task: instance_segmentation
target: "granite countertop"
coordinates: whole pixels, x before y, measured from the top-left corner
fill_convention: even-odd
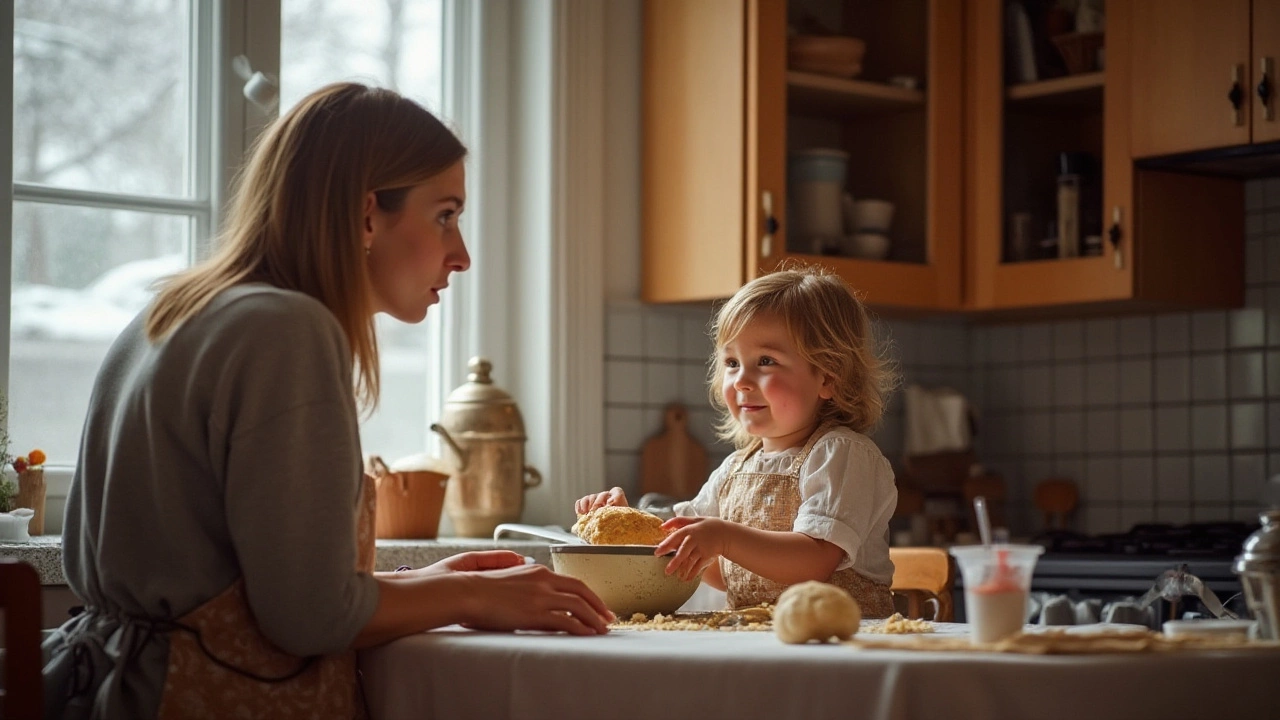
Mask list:
[[[428,565],[451,555],[467,551],[501,549],[511,550],[532,558],[539,564],[550,565],[549,542],[542,540],[517,540],[506,538],[495,540],[480,538],[442,538],[438,539],[377,539],[376,544],[376,570],[389,571],[403,565],[418,567]],[[62,539],[60,535],[33,536],[31,541],[23,543],[0,542],[0,556],[14,557],[35,567],[43,585],[67,585],[62,568]]]

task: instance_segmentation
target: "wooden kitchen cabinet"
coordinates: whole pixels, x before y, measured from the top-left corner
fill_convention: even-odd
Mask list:
[[[1134,169],[1133,148],[1139,136],[1130,116],[1138,110],[1134,69],[1134,22],[1150,7],[1166,6],[1144,0],[1109,0],[1106,4],[1105,69],[1026,83],[1007,84],[1005,41],[1006,3],[1002,0],[969,0],[966,5],[966,229],[965,306],[971,310],[1022,313],[1066,310],[1080,312],[1240,306],[1243,302],[1243,187],[1239,180]],[[1062,152],[1084,152],[1097,160],[1098,201],[1080,219],[1081,235],[1101,235],[1101,254],[1070,257],[1027,259],[1026,243],[1014,243],[1014,216],[1030,215],[1030,244],[1049,236],[1057,211],[1057,159]]]
[[[1131,1],[1131,40],[1130,45],[1133,101],[1131,119],[1133,157],[1143,158],[1280,140],[1280,120],[1276,116],[1275,64],[1280,60],[1280,0],[1144,0]],[[1259,87],[1266,72],[1267,102],[1263,102]]]
[[[961,299],[963,6],[953,0],[806,0],[840,18],[841,32],[867,41],[863,74],[851,80],[787,71],[788,5],[782,0],[648,0],[644,1],[642,173],[642,298],[647,302],[683,302],[726,298],[748,281],[791,260],[831,266],[879,308],[959,309]],[[789,153],[813,147],[836,147],[850,153],[847,188],[855,197],[887,199],[896,205],[892,255],[884,262],[806,253],[788,242],[787,161]],[[913,75],[924,82],[922,91],[887,84],[893,75]]]

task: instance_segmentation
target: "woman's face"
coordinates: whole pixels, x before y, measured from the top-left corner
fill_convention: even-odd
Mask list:
[[[450,273],[466,271],[471,262],[458,227],[458,218],[465,202],[465,172],[463,162],[459,162],[432,178],[410,189],[401,208],[390,212],[380,209],[372,192],[366,196],[364,242],[375,311],[384,312],[403,322],[418,323],[425,317],[428,307],[438,302],[440,292],[448,285]]]

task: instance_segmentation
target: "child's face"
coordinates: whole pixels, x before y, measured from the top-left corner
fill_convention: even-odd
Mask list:
[[[366,207],[366,232],[364,240],[369,252],[366,257],[373,291],[375,308],[405,322],[416,323],[424,318],[429,306],[439,302],[439,294],[447,285],[451,273],[464,271],[469,267],[470,259],[458,227],[458,218],[465,200],[465,173],[463,163],[459,161],[449,169],[408,191],[402,209],[390,213],[378,208],[371,192]]]
[[[783,322],[774,317],[756,317],[735,338],[720,349],[719,360],[723,365],[722,395],[729,410],[748,433],[762,439],[765,451],[772,452],[802,445],[815,428],[820,404],[832,396],[831,382],[800,356]]]

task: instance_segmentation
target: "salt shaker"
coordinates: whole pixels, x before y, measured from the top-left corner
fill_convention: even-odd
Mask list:
[[[1257,624],[1255,633],[1259,639],[1280,640],[1280,509],[1272,509],[1260,514],[1261,527],[1245,541],[1241,555],[1236,558],[1233,569],[1241,578],[1247,605]]]

